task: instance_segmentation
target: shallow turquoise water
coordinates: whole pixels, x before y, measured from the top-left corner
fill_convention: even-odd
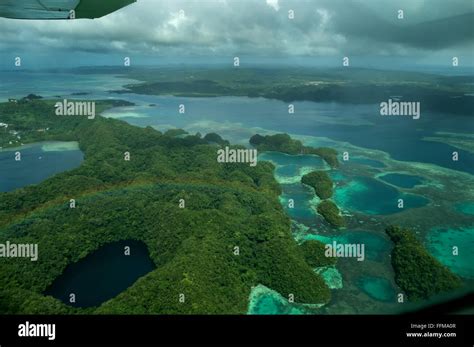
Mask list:
[[[381,277],[365,276],[367,277],[362,277],[355,283],[361,290],[374,299],[387,302],[395,301],[396,297],[395,291],[391,284],[387,279]]]
[[[80,166],[83,160],[83,154],[79,149],[78,144],[74,142],[44,142],[24,146],[19,148],[3,150],[0,151],[0,192],[5,192],[9,191],[33,184],[37,184],[54,175]],[[15,154],[17,151],[21,153],[21,161],[15,161]]]
[[[326,244],[330,244],[334,241],[341,244],[363,244],[364,246],[365,258],[370,260],[381,261],[390,252],[391,244],[389,240],[374,232],[360,231],[344,231],[342,234],[329,236],[313,234],[307,234],[305,237],[306,240],[318,240]]]
[[[277,292],[262,285],[258,285],[252,289],[250,296],[249,303],[248,314],[257,315],[299,314],[306,314],[307,310],[300,304],[290,303]]]
[[[422,177],[404,174],[395,173],[391,173],[379,177],[379,179],[402,188],[412,188],[422,183],[423,182],[423,178]]]
[[[332,180],[336,182],[347,180],[347,176],[342,173],[341,171],[335,170],[330,170],[332,171],[328,172]]]
[[[287,165],[304,167],[305,166],[311,166],[317,168],[324,169],[325,167],[324,161],[320,157],[313,155],[290,155],[278,152],[266,152],[259,155],[259,160],[264,160],[271,161],[277,164],[282,166]]]
[[[398,208],[398,199],[404,199],[404,209],[420,207],[427,205],[430,200],[418,195],[401,193],[395,188],[371,178],[359,176],[353,178],[346,185],[337,187],[334,195],[334,199],[337,204],[345,210],[355,210],[363,213],[376,215],[390,214],[400,212],[403,210]]]
[[[316,206],[317,203],[311,202],[318,198],[316,198],[313,190],[301,184],[297,183],[298,184],[282,184],[281,187],[283,192],[280,197],[280,201],[285,211],[292,219],[303,220],[308,220],[313,222],[316,215],[315,209],[311,206]],[[294,207],[292,208],[289,207],[289,199],[293,199],[294,203]]]
[[[468,228],[432,228],[427,235],[425,242],[426,246],[432,255],[436,257],[439,261],[461,277],[473,279],[474,277],[474,227]],[[458,255],[453,255],[453,246],[458,247]]]
[[[463,213],[471,215],[474,215],[474,202],[464,202],[455,205],[456,210],[457,210]]]
[[[343,287],[343,281],[341,273],[339,272],[335,266],[331,266],[327,267],[324,267],[316,268],[315,271],[317,273],[323,278],[327,286],[331,289],[339,289]]]
[[[253,310],[249,314],[264,315],[277,314],[281,314],[285,312],[284,305],[277,299],[271,294],[266,294],[268,295],[263,295],[255,302]]]
[[[303,175],[312,171],[326,169],[327,166],[321,158],[313,155],[289,155],[277,152],[266,152],[259,155],[258,160],[261,161],[271,161],[276,166],[275,171],[275,179],[281,184],[301,183],[300,182]]]
[[[387,166],[385,164],[381,162],[376,160],[363,157],[352,157],[349,162],[353,162],[370,166],[376,168],[382,168]]]

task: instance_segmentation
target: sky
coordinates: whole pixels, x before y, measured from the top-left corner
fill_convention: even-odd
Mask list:
[[[0,67],[10,66],[14,57],[19,56],[30,66],[40,65],[53,66],[84,65],[119,65],[127,55],[133,63],[153,65],[162,63],[187,62],[233,61],[233,57],[238,56],[249,61],[312,62],[339,64],[345,56],[360,64],[394,64],[405,63],[438,65],[451,64],[452,56],[457,56],[461,66],[474,66],[474,0],[180,0],[138,0],[138,2],[105,17],[93,20],[33,21],[0,18]],[[403,10],[403,19],[399,19],[399,10]],[[294,19],[289,18],[289,11],[293,11]]]

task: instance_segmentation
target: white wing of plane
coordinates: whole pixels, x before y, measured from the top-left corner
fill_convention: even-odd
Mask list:
[[[75,18],[98,18],[108,14],[128,5],[137,0],[0,0],[0,17],[20,19],[66,19],[70,18],[71,10],[75,10]]]

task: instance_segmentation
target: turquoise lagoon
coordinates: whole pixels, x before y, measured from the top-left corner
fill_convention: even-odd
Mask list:
[[[427,248],[438,260],[452,271],[462,277],[468,279],[474,279],[474,225],[473,227],[455,228],[443,227],[432,228],[426,237],[425,244]],[[455,253],[453,247],[457,247],[457,255],[452,253]]]
[[[390,281],[386,279],[381,277],[371,276],[360,277],[356,284],[361,290],[372,298],[379,301],[392,302],[396,301],[396,293]]]
[[[346,230],[337,235],[330,235],[308,234],[303,238],[306,240],[317,240],[327,244],[332,244],[334,241],[339,244],[363,244],[364,246],[365,257],[367,260],[380,261],[389,254],[392,246],[389,239],[375,232],[361,231],[354,231]]]
[[[421,207],[428,204],[430,200],[418,195],[401,193],[395,188],[369,177],[358,176],[353,178],[343,186],[339,186],[336,190],[334,196],[335,201],[341,209],[350,211],[353,210],[367,214],[374,215],[383,215],[401,212],[403,209],[398,208],[398,199],[404,199],[404,209]]]

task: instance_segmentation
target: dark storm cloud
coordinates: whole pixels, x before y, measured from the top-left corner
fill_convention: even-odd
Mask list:
[[[442,2],[433,0],[414,10],[403,6],[403,2],[397,2],[398,6],[391,8],[384,12],[380,10],[376,11],[369,6],[371,2],[338,2],[338,6],[334,13],[331,29],[350,40],[359,40],[363,39],[372,41],[381,45],[392,43],[418,49],[434,50],[472,43],[474,35],[474,12],[472,12],[474,2],[468,1],[446,1]],[[403,19],[399,19],[397,10],[403,10]]]
[[[270,56],[323,56],[356,54],[377,55],[412,55],[453,50],[465,54],[473,54],[473,0],[429,0],[376,0],[205,0],[139,0],[136,4],[99,20],[53,21],[27,21],[0,19],[0,49],[3,53],[17,51],[34,50],[50,52],[84,52],[156,55],[226,55],[240,54]],[[401,21],[396,17],[399,9],[404,9],[405,18]],[[290,20],[287,13],[294,9],[296,19]]]

